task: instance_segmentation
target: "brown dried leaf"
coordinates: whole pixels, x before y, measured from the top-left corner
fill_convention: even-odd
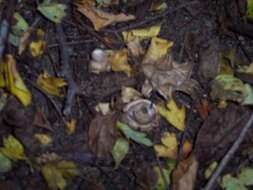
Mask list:
[[[126,15],[122,13],[120,14],[113,14],[105,12],[88,4],[89,3],[85,3],[81,4],[76,4],[78,8],[78,11],[90,19],[90,20],[93,24],[96,31],[98,31],[103,28],[107,26],[111,25],[115,23],[130,21],[135,19],[135,16],[131,15]]]
[[[37,110],[34,117],[32,124],[34,126],[44,128],[49,130],[52,131],[52,130],[51,126],[44,113],[40,108],[37,108]]]
[[[117,138],[118,134],[118,132],[115,126],[117,121],[117,116],[113,113],[105,115],[98,115],[91,121],[88,134],[89,134],[89,145],[90,149],[100,157],[109,155]]]
[[[192,155],[192,156],[185,160],[181,161],[174,171],[173,172],[172,176],[173,190],[194,190],[194,186],[197,174],[198,164],[198,163],[194,155]]]
[[[195,154],[198,161],[207,164],[213,162],[211,161],[220,160],[224,155],[233,142],[238,138],[238,135],[247,121],[249,116],[250,112],[247,108],[233,104],[229,104],[225,109],[216,109],[212,110],[207,118],[201,127],[196,140],[195,145]],[[252,129],[246,137],[245,141],[245,147],[247,143],[249,146],[252,142]]]
[[[162,95],[166,98],[170,96],[173,90],[175,90],[181,86],[188,79],[191,72],[192,66],[188,63],[180,64],[173,60],[173,59],[170,55],[169,57],[161,60],[162,61],[156,62],[152,62],[148,64],[143,64],[142,68],[145,74],[148,79],[148,84],[151,85],[152,89],[156,90]],[[145,88],[147,87],[142,87]]]

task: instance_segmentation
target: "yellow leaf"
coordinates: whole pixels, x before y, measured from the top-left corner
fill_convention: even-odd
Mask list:
[[[77,168],[77,165],[73,162],[64,160],[60,160],[62,161],[57,162],[56,167],[59,172],[60,170],[60,172],[65,178],[77,176],[80,174]]]
[[[42,167],[42,173],[44,177],[47,182],[49,187],[52,189],[57,189],[57,188],[61,189],[61,190],[65,188],[67,183],[66,180],[67,178],[72,177],[79,175],[79,172],[77,168],[76,164],[70,161],[60,160],[56,160],[48,163],[43,166]]]
[[[167,54],[168,50],[173,46],[173,42],[169,41],[168,41],[165,39],[160,38],[156,37],[154,37],[153,39],[152,37],[151,43],[147,52],[144,58],[142,63],[144,64],[152,62],[156,62],[162,58],[164,58]]]
[[[47,72],[42,73],[44,74],[40,74],[37,80],[37,85],[43,90],[49,94],[56,96],[62,97],[63,96],[60,92],[60,88],[65,87],[67,84],[63,78],[58,78],[50,76]]]
[[[76,120],[74,119],[72,119],[66,123],[66,130],[67,134],[69,134],[70,135],[74,133],[76,129]]]
[[[47,182],[49,187],[52,189],[58,189],[58,188],[62,190],[66,187],[66,182],[64,178],[60,172],[59,172],[55,166],[51,164],[48,164],[42,167],[42,173],[44,177]]]
[[[139,56],[143,54],[144,52],[143,47],[142,49],[141,42],[142,40],[150,38],[155,37],[159,34],[160,30],[161,27],[159,25],[155,25],[147,28],[131,30],[130,31],[126,31],[122,33],[124,40],[127,44],[128,48],[133,56]]]
[[[46,45],[46,42],[43,40],[37,40],[39,41],[35,41],[31,42],[29,48],[30,46],[30,51],[33,57],[38,57],[42,55],[43,55]]]
[[[115,15],[110,13],[105,12],[99,9],[94,7],[87,3],[84,3],[80,4],[76,4],[78,8],[79,13],[80,12],[88,18],[93,24],[96,31],[98,31],[103,28],[109,25],[111,25],[115,23],[130,21],[135,19],[135,16],[131,15],[126,15],[122,13],[120,14]]]
[[[152,26],[147,28],[140,29],[136,29],[128,31],[124,31],[122,34],[125,42],[129,42],[137,38],[139,38],[141,40],[150,38],[155,37],[160,33],[161,26],[159,25],[154,25],[156,26]]]
[[[4,87],[10,92],[18,98],[24,106],[28,106],[31,102],[31,94],[25,85],[17,70],[16,66],[16,62],[12,55],[7,55],[0,67],[0,87]]]
[[[186,112],[184,107],[179,108],[173,99],[170,99],[167,104],[166,107],[166,108],[162,106],[158,105],[157,108],[158,111],[162,117],[163,117],[170,123],[179,130],[182,131],[184,131],[185,125],[185,116]]]
[[[110,54],[110,55],[108,59],[111,64],[112,71],[118,72],[122,71],[126,73],[129,77],[131,75],[132,69],[128,63],[128,50],[126,49],[120,49],[122,50],[114,51]]]
[[[15,160],[21,160],[25,159],[24,148],[22,144],[14,137],[11,135],[10,135],[6,138],[4,138],[3,143],[3,147],[0,148],[0,152],[10,159]]]
[[[48,145],[52,144],[52,139],[49,135],[41,133],[37,133],[33,136],[43,145]]]
[[[176,135],[173,133],[165,132],[163,135],[163,137],[161,139],[162,144],[154,145],[154,149],[158,157],[165,157],[173,159],[176,159],[177,157],[178,147],[177,138],[176,140]]]

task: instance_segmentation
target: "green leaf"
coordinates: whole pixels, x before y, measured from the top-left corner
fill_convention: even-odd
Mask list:
[[[253,91],[252,87],[248,84],[243,85],[245,86],[245,95],[244,99],[242,103],[244,105],[252,105],[253,103]]]
[[[39,10],[41,14],[45,16],[45,17],[51,21],[56,23],[60,23],[65,16],[66,16],[66,12],[67,6],[63,4],[57,3],[51,3],[43,2],[43,3],[39,5],[37,9]]]
[[[127,153],[128,153],[129,149],[129,142],[123,138],[119,138],[114,145],[114,146],[112,150],[112,155],[114,159],[115,163],[115,168],[118,168],[119,165],[124,158]]]
[[[54,160],[42,166],[42,173],[44,177],[47,182],[48,186],[52,189],[61,189],[61,190],[65,188],[67,184],[66,178],[74,177],[75,176],[79,175],[79,172],[77,168],[76,164],[70,161],[60,160]]]
[[[20,39],[24,33],[25,32],[28,30],[29,26],[25,19],[18,13],[16,12],[14,15],[15,20],[15,24],[13,26],[12,24],[11,32],[9,36],[9,41],[12,45],[17,46],[19,45]]]
[[[117,122],[117,128],[119,128],[124,134],[127,138],[131,139],[136,142],[140,144],[142,144],[146,146],[151,147],[153,144],[151,140],[147,138],[145,133],[139,132],[132,129],[125,124],[120,122]]]
[[[166,189],[166,185],[164,181],[164,179],[165,178],[167,181],[169,185],[170,183],[170,179],[171,173],[175,167],[176,165],[176,160],[172,159],[169,159],[167,162],[167,166],[166,168],[162,168],[162,171],[161,170],[158,165],[154,167],[154,172],[156,173],[157,179],[155,189],[158,190],[164,190]],[[163,175],[162,174],[161,172],[163,172]],[[163,177],[164,176],[164,177],[163,179]]]
[[[48,185],[51,189],[56,189],[58,188],[62,190],[63,189],[66,187],[66,182],[62,174],[57,169],[54,165],[50,164],[46,164],[46,165],[42,167],[42,173],[46,181],[47,181]]]
[[[95,1],[99,4],[104,4],[102,3],[106,4],[110,4],[112,0],[97,0]]]
[[[28,23],[26,21],[19,13],[15,13],[14,16],[16,22],[15,23],[12,27],[12,32],[14,35],[21,36],[29,27]]]
[[[247,186],[253,185],[253,168],[243,168],[240,173],[238,177],[238,178],[242,184],[246,185]]]
[[[7,157],[0,153],[0,172],[2,173],[10,171],[12,167],[12,165],[11,161]]]
[[[234,101],[241,102],[244,100],[245,92],[245,88],[243,82],[239,79],[232,75],[228,74],[221,74],[217,76],[212,83],[211,90],[211,96],[213,99],[228,100]]]
[[[241,181],[234,177],[233,177],[229,174],[222,177],[222,179],[221,186],[226,190],[249,190],[244,186],[245,185],[241,183]]]
[[[0,148],[0,152],[10,159],[15,160],[23,160],[25,159],[24,148],[22,144],[14,137],[11,135],[10,135],[6,138],[4,138],[3,143],[4,147],[2,147]]]
[[[78,176],[79,174],[79,170],[78,172],[77,166],[74,162],[62,160],[63,161],[61,161],[56,164],[57,170],[61,172],[61,174],[65,177],[71,177]]]
[[[247,0],[247,18],[251,20],[253,20],[253,0]]]

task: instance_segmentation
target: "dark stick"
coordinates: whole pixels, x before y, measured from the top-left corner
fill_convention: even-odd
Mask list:
[[[250,118],[247,123],[243,128],[238,138],[234,143],[226,154],[224,158],[221,161],[219,165],[212,175],[204,189],[205,190],[211,190],[215,184],[217,179],[228,163],[229,162],[236,151],[237,150],[244,139],[250,127],[252,127],[253,119],[253,113],[250,117]]]
[[[65,35],[63,31],[62,25],[58,24],[57,26],[56,24],[56,31],[58,36],[59,36],[58,40],[60,51],[62,65],[61,69],[61,73],[68,83],[68,87],[67,94],[63,111],[64,116],[65,115],[69,115],[71,114],[71,110],[74,103],[75,96],[76,96],[78,92],[78,88],[73,78],[73,74],[72,70],[70,66],[70,59],[68,49],[68,47],[66,43],[66,39]]]
[[[1,61],[2,60],[6,44],[7,41],[10,28],[12,16],[13,16],[15,8],[17,1],[15,0],[8,0],[10,1],[6,1],[6,7],[3,12],[1,19],[0,28],[0,63]]]

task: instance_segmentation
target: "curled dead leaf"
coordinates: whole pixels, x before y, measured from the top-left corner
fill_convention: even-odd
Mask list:
[[[172,56],[168,56],[168,58],[161,59],[157,62],[148,61],[147,64],[143,64],[142,66],[144,73],[147,78],[147,80],[144,84],[142,88],[142,91],[144,95],[149,96],[152,89],[156,90],[157,91],[163,96],[166,98],[171,97],[172,92],[176,90],[183,90],[187,93],[192,92],[187,88],[183,88],[185,82],[189,79],[191,72],[192,66],[188,63],[186,63],[180,64],[173,60]],[[192,88],[196,86],[194,84]]]
[[[139,129],[143,131],[148,131],[152,129],[153,127],[157,127],[159,124],[159,116],[156,112],[156,110],[155,106],[151,101],[144,99],[139,99],[132,102],[131,102],[124,107],[123,112],[124,112],[122,116],[121,117],[122,122],[126,123],[127,124],[131,127],[135,129]]]
[[[122,13],[120,14],[113,14],[105,12],[99,9],[94,7],[87,3],[84,3],[80,4],[76,4],[78,8],[78,11],[87,17],[93,24],[96,31],[98,31],[103,28],[107,26],[111,25],[115,23],[130,21],[135,19],[135,16],[131,15],[126,15]]]

